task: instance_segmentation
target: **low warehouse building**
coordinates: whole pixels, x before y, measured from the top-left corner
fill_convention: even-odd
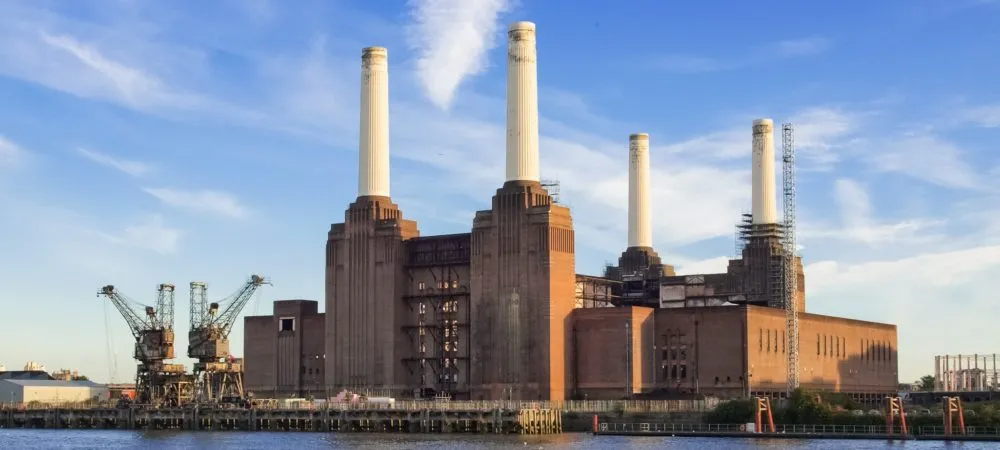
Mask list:
[[[761,306],[720,306],[658,309],[641,307],[575,309],[572,316],[571,388],[576,398],[599,399],[620,399],[644,394],[675,395],[703,394],[726,398],[753,395],[783,396],[786,389],[787,361],[784,310]],[[805,313],[800,313],[800,385],[805,388],[845,393],[860,401],[875,401],[897,390],[897,356],[896,327],[892,325]]]
[[[57,404],[108,400],[108,391],[107,387],[88,381],[37,380],[17,379],[5,379],[0,381],[0,401],[14,403],[32,403],[32,402]]]

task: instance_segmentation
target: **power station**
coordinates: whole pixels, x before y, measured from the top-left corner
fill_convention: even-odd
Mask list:
[[[346,390],[401,397],[529,400],[663,398],[691,395],[741,396],[758,395],[783,396],[796,385],[847,393],[861,400],[876,400],[897,389],[896,326],[807,313],[802,263],[795,251],[795,199],[793,130],[790,124],[782,126],[784,219],[778,218],[773,120],[753,119],[749,136],[753,171],[752,211],[739,225],[740,256],[730,261],[725,273],[678,276],[653,247],[648,133],[632,134],[621,155],[629,160],[628,242],[617,263],[600,276],[576,274],[574,225],[570,209],[556,202],[540,178],[536,26],[529,22],[516,22],[508,28],[506,140],[506,175],[493,196],[490,209],[475,212],[469,232],[421,237],[416,221],[406,217],[390,195],[388,50],[376,46],[362,50],[358,192],[340,222],[331,225],[327,234],[325,265],[325,313],[311,300],[275,301],[273,315],[245,318],[245,385],[259,397],[321,396]]]

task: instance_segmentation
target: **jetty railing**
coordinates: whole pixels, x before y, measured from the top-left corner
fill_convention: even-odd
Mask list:
[[[742,433],[753,432],[753,430],[748,430],[744,424],[679,424],[657,423],[637,423],[599,422],[598,427],[598,432],[645,433]],[[900,426],[891,427],[872,425],[795,424],[775,424],[775,433],[783,434],[816,434],[875,435],[900,434],[902,431]]]
[[[372,402],[288,401],[288,399],[255,399],[254,409],[283,410],[391,410],[418,411],[423,410],[450,411],[537,410],[555,410],[567,413],[598,413],[602,414],[617,413],[640,414],[646,413],[655,414],[682,412],[702,412],[714,409],[719,401],[713,398],[701,400],[577,400],[555,401],[521,401],[515,400],[481,401],[448,400],[444,401],[422,400],[396,400],[392,402]],[[10,403],[0,403],[0,408],[19,409],[45,409],[66,408],[83,409],[112,408],[116,405],[112,402]]]
[[[398,400],[391,402],[335,402],[313,403],[303,402],[298,404],[262,403],[264,409],[339,409],[362,410],[415,410],[490,411],[499,409],[514,410],[544,409],[561,411],[569,413],[660,413],[683,412],[702,412],[712,410],[719,402],[713,398],[705,400],[637,400],[631,401],[621,400],[555,401],[520,401],[512,400],[490,401],[466,401],[456,400],[444,401]]]

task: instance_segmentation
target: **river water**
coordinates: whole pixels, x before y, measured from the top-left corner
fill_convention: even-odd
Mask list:
[[[718,450],[751,448],[852,450],[859,449],[905,448],[914,450],[948,448],[959,448],[963,450],[997,449],[998,443],[974,443],[947,444],[942,442],[914,441],[891,443],[885,441],[750,439],[718,438],[622,437],[596,437],[586,433],[572,433],[542,436],[482,435],[459,434],[443,435],[396,434],[359,434],[276,432],[159,432],[88,430],[42,430],[0,429],[0,450],[27,449],[95,449],[104,450],[127,449],[215,449],[266,450],[287,449],[299,450],[318,449],[420,449],[437,450],[490,448],[559,449],[613,449],[618,450],[643,449],[687,449]]]

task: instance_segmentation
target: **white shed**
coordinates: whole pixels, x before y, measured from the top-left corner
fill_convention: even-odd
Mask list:
[[[32,402],[49,403],[64,403],[83,402],[93,400],[105,400],[109,397],[107,387],[88,381],[37,380],[3,379],[0,382],[0,403],[28,403]]]

